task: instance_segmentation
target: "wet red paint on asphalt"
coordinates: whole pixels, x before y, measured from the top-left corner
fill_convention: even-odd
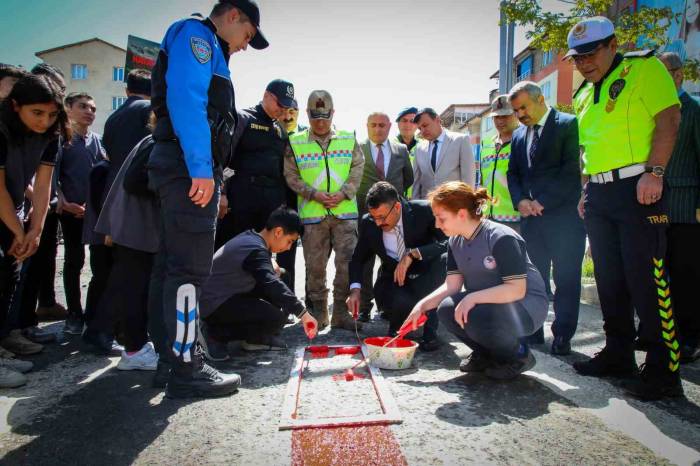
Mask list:
[[[400,445],[388,426],[362,426],[354,427],[303,429],[295,430],[292,434],[292,466],[350,465],[393,466],[406,466],[407,462],[400,449]]]

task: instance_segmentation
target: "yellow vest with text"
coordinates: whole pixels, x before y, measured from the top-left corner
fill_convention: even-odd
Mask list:
[[[585,83],[576,93],[573,102],[578,121],[579,135],[579,142],[582,149],[583,173],[588,175],[601,173],[627,166],[646,162],[649,157],[655,125],[655,117],[658,112],[679,103],[675,86],[669,74],[662,63],[653,56],[653,52],[641,51],[626,54],[620,63],[602,82],[597,103],[595,100],[595,86],[591,83]]]
[[[520,215],[518,211],[514,209],[507,182],[507,173],[511,150],[511,143],[503,145],[499,151],[496,150],[495,142],[495,138],[490,142],[483,142],[480,160],[480,184],[487,189],[489,195],[492,199],[485,214],[487,218],[500,222],[516,222],[520,221]]]
[[[339,191],[348,178],[350,171],[355,140],[355,132],[343,131],[336,131],[332,138],[325,152],[318,142],[309,139],[309,131],[305,130],[290,136],[290,144],[294,153],[296,163],[302,180],[317,191],[331,193]],[[321,203],[298,196],[298,206],[299,214],[304,224],[320,223],[326,216],[331,215],[341,219],[358,219],[358,210],[355,198],[351,199],[345,199],[332,209],[326,209]]]

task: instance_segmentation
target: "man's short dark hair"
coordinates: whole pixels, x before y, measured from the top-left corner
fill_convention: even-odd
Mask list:
[[[31,73],[37,75],[44,75],[50,78],[65,92],[66,89],[65,78],[64,74],[59,68],[54,66],[47,63],[39,63],[32,68]]]
[[[269,216],[265,226],[268,231],[280,226],[286,235],[297,234],[302,237],[304,229],[301,219],[297,211],[284,206],[281,206],[274,210]]]
[[[130,71],[126,80],[128,91],[134,94],[151,96],[151,72],[144,69],[135,69]]]
[[[0,80],[8,77],[13,78],[19,79],[26,75],[26,71],[20,67],[2,63],[0,63]]]
[[[395,187],[386,181],[380,181],[372,185],[367,194],[366,199],[366,207],[369,209],[375,209],[383,204],[392,205],[400,199],[399,194]]]
[[[237,8],[232,4],[225,0],[219,0],[218,4],[215,4],[211,12],[210,16],[215,17],[220,16],[226,13],[235,8],[239,13],[241,18],[241,22],[250,22],[249,18],[244,12]]]
[[[95,101],[94,100],[92,96],[85,92],[73,92],[68,95],[65,99],[65,105],[69,107],[72,107],[75,102],[81,99],[86,99]]]

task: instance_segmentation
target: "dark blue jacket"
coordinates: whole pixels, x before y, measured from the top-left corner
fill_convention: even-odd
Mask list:
[[[532,167],[528,167],[527,140],[527,126],[521,126],[513,133],[511,155],[507,174],[508,186],[513,205],[516,209],[520,201],[524,199],[537,200],[544,208],[544,215],[575,212],[581,193],[578,128],[575,116],[552,109],[542,130],[534,157]]]

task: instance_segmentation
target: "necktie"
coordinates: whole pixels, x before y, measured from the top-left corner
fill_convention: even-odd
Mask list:
[[[528,155],[529,163],[529,167],[532,167],[535,154],[539,140],[539,131],[540,125],[535,124],[533,128],[533,132],[531,146]]]
[[[404,257],[406,251],[405,246],[404,239],[400,228],[398,224],[394,228],[394,232],[396,236],[397,242],[397,250],[398,262]]]
[[[438,141],[436,140],[434,141],[433,142],[433,147],[431,157],[431,165],[434,172],[436,171],[437,151],[438,145]]]
[[[384,155],[382,149],[382,145],[377,143],[377,156],[375,166],[376,164],[376,171],[377,175],[380,180],[384,180],[385,178],[384,159]]]

